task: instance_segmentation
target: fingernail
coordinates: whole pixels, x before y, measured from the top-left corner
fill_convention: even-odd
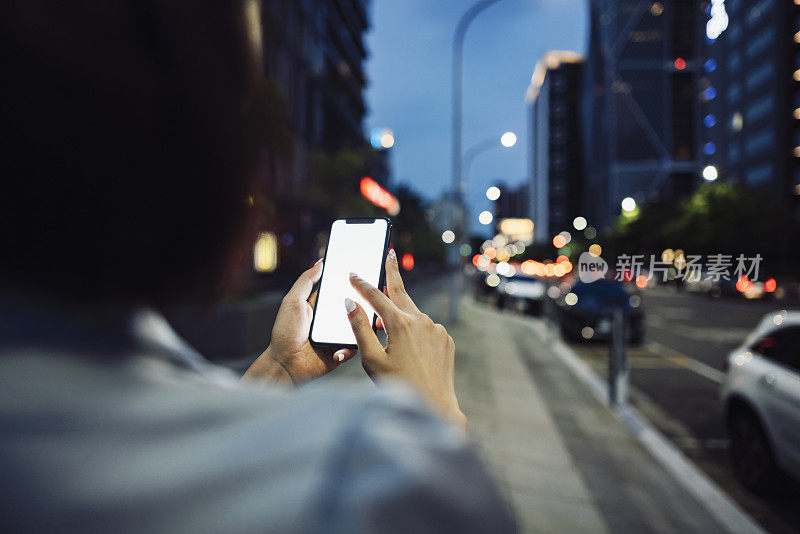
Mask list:
[[[334,356],[334,358],[340,362],[341,362],[344,360],[345,356],[344,352],[337,352]]]
[[[346,298],[345,301],[345,307],[348,315],[353,312],[356,308],[356,306],[355,302],[348,298]]]
[[[351,277],[356,278],[360,278],[358,274],[354,272],[350,272],[349,275]]]
[[[390,249],[388,253],[388,257],[393,261],[397,261],[396,253],[394,249]]]

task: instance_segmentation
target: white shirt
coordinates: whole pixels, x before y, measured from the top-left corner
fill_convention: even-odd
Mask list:
[[[163,319],[153,312],[106,310],[72,314],[9,303],[0,306],[0,523],[4,531],[223,532],[511,532],[515,527],[507,506],[483,463],[458,430],[434,416],[415,393],[398,384],[375,390],[313,383],[299,389],[243,385],[230,373],[205,361],[176,336]]]

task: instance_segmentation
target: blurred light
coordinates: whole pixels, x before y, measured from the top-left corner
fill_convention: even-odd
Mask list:
[[[504,133],[501,137],[500,141],[503,146],[509,148],[515,145],[517,141],[517,137],[514,133],[509,131]]]
[[[623,199],[621,203],[621,207],[623,211],[630,212],[636,209],[636,204],[635,200],[631,197],[627,197]]]
[[[555,299],[561,296],[561,292],[557,286],[552,286],[547,289],[547,294],[550,298]]]
[[[646,275],[642,274],[641,274],[636,277],[635,284],[638,288],[642,289],[646,287],[648,284],[648,279]]]
[[[474,266],[478,267],[478,266],[480,259],[483,256],[480,254],[475,254],[472,259],[472,262]]]
[[[592,244],[589,248],[589,250],[590,254],[596,257],[599,257],[602,252],[602,247],[598,244]]]
[[[383,149],[390,148],[394,145],[394,137],[393,132],[391,129],[383,127],[374,127],[370,133],[370,143],[375,149],[385,148]]]
[[[476,266],[479,270],[486,271],[492,263],[490,259],[483,255],[479,255],[478,258],[477,262],[472,262],[477,264]]]
[[[499,188],[495,186],[492,186],[488,188],[486,192],[486,196],[489,200],[494,201],[500,198],[501,194],[501,192]]]
[[[793,148],[793,153],[795,157],[800,157],[800,146]]]
[[[496,287],[500,284],[500,279],[498,275],[496,274],[489,274],[486,278],[486,284],[490,287]]]
[[[748,363],[752,360],[752,355],[749,351],[745,353],[741,353],[737,354],[734,358],[734,363],[738,366],[742,366]]]
[[[565,256],[569,256],[572,252],[570,247],[568,246],[566,246],[559,249],[559,253],[565,255]]]
[[[716,151],[716,147],[714,142],[710,142],[705,143],[703,147],[703,152],[707,155],[713,155]]]
[[[409,271],[413,269],[415,264],[414,256],[410,253],[404,253],[401,258],[401,265],[404,270]]]
[[[573,221],[573,226],[576,230],[581,231],[585,229],[587,225],[587,221],[584,217],[580,216],[577,216]]]
[[[735,287],[739,292],[744,293],[753,286],[753,284],[746,275],[740,276],[735,285]]]
[[[668,248],[663,251],[661,255],[661,261],[665,263],[671,263],[674,261],[675,257],[675,252],[670,248]]]
[[[800,31],[798,31],[798,32],[794,34],[794,40],[796,43],[800,43]]]
[[[554,264],[550,263],[544,265],[544,276],[553,276],[554,272]]]
[[[717,69],[717,62],[713,59],[709,59],[704,63],[704,67],[706,71],[706,72],[710,73]]]
[[[800,119],[800,107],[798,108],[797,108],[793,111],[793,115],[795,119]]]
[[[499,228],[501,233],[508,235],[517,235],[532,234],[534,230],[534,225],[533,220],[521,218],[509,218],[500,220]]]
[[[571,234],[567,231],[563,231],[558,234],[562,236],[566,239],[566,243],[568,243],[570,242],[572,238]]]
[[[441,238],[444,243],[448,244],[452,243],[455,239],[455,235],[453,231],[449,230],[445,230],[442,234]]]
[[[793,74],[793,79],[796,81],[800,81],[800,69],[796,70],[795,70]]]
[[[569,259],[567,256],[563,255],[559,255],[556,260],[557,263],[561,263],[567,261],[569,261]]]
[[[724,6],[724,0],[711,0],[711,4],[709,12],[710,18],[706,24],[706,35],[708,39],[713,40],[717,39],[726,29],[728,27],[729,19]]]
[[[584,339],[588,339],[587,340],[592,338],[594,334],[594,332],[593,328],[589,326],[584,326],[581,331],[581,335]]]
[[[253,267],[258,272],[267,273],[272,272],[278,267],[278,242],[276,234],[269,232],[264,232],[259,234],[254,245],[253,260]]]
[[[503,235],[501,234],[497,234],[491,241],[491,246],[493,246],[497,249],[499,249],[505,247],[508,242],[507,238]]]
[[[555,248],[559,249],[563,247],[567,244],[567,240],[566,239],[563,235],[560,234],[555,236],[554,237],[552,241]]]
[[[597,235],[597,230],[593,227],[587,227],[585,231],[584,232],[585,237],[590,240],[595,238]]]
[[[780,313],[776,314],[773,318],[773,321],[775,325],[779,326],[783,323],[784,319],[785,310]]]
[[[703,91],[703,98],[707,101],[713,100],[716,96],[717,94],[716,89],[712,86],[710,87],[709,87]]]
[[[641,299],[642,298],[637,295],[631,295],[629,298],[629,303],[631,307],[636,308],[640,306],[641,304]]]
[[[764,290],[769,293],[772,293],[776,291],[777,287],[777,283],[775,279],[773,278],[768,278],[764,283]]]
[[[676,249],[674,252],[674,265],[677,269],[681,270],[685,268],[686,264],[685,252],[681,249]]]
[[[360,192],[366,199],[375,205],[384,209],[391,215],[397,215],[400,211],[400,204],[395,197],[374,180],[366,176],[360,180]]]
[[[573,269],[573,264],[568,260],[566,261],[561,263],[565,270],[565,273],[570,273]]]
[[[495,258],[497,254],[497,250],[494,247],[490,246],[491,247],[487,247],[484,251],[484,256],[491,260]]]
[[[575,293],[571,292],[570,291],[564,298],[566,304],[570,306],[574,306],[578,301],[578,297]]]
[[[479,222],[484,225],[487,225],[491,223],[493,219],[493,216],[491,212],[485,210],[480,213],[479,218]]]
[[[523,242],[519,241],[516,244],[517,250],[517,254],[521,254],[525,252],[526,248],[525,244]]]
[[[743,126],[743,117],[741,113],[737,111],[732,116],[731,122],[731,126],[733,130],[738,132],[742,130]]]
[[[509,271],[510,266],[506,261],[502,261],[497,264],[497,273],[500,275],[507,276]]]
[[[459,251],[461,256],[466,257],[470,256],[472,253],[472,248],[469,244],[465,243],[459,247]]]
[[[659,16],[663,13],[664,9],[662,4],[659,2],[655,2],[650,6],[650,11],[653,16]]]
[[[561,263],[557,263],[553,268],[553,275],[557,277],[563,277],[566,273],[566,267]]]
[[[709,114],[705,116],[703,121],[705,126],[710,128],[711,127],[715,126],[717,122],[716,118],[713,114]]]
[[[674,64],[675,68],[678,70],[683,70],[686,68],[686,64],[685,60],[679,57],[675,59]]]
[[[709,165],[703,169],[702,173],[703,179],[710,182],[718,179],[718,172],[715,166]]]
[[[500,262],[508,261],[509,258],[510,260],[510,255],[508,251],[504,248],[505,249],[498,250],[497,253],[497,261]]]

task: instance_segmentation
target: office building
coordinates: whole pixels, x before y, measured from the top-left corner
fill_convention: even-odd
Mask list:
[[[530,107],[530,137],[528,211],[535,224],[534,234],[536,242],[548,242],[555,234],[567,229],[574,217],[582,214],[584,172],[579,110],[579,102],[583,69],[582,57],[575,52],[549,51],[536,65],[526,97]]]
[[[800,179],[800,50],[800,7],[790,1],[758,0],[715,0],[708,3],[701,30],[705,35],[703,49],[702,76],[698,90],[702,103],[702,134],[699,144],[704,168],[711,165],[716,171],[706,173],[707,178],[717,177],[718,181],[741,182],[765,194],[777,203],[790,203]]]
[[[598,227],[610,225],[619,213],[621,199],[631,196],[641,203],[654,196],[679,197],[690,193],[700,181],[697,149],[699,102],[695,94],[699,46],[698,19],[705,16],[701,2],[682,0],[645,1],[639,0],[595,0],[590,3],[590,29],[587,64],[583,87],[582,108],[586,177],[585,210],[590,225]]]

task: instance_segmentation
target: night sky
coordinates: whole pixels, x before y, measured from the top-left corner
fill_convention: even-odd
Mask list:
[[[369,111],[365,127],[384,126],[394,129],[395,141],[391,156],[394,182],[408,184],[429,199],[438,198],[451,185],[451,73],[452,39],[457,21],[474,0],[373,0],[371,7],[371,28],[367,38],[369,57],[367,64],[368,88],[366,93]],[[525,95],[535,63],[547,49],[572,50],[584,53],[587,39],[587,3],[579,0],[501,0],[478,15],[468,30],[464,50],[464,126],[463,149],[493,136],[499,137],[506,130],[513,130],[520,139],[512,149],[499,148],[477,157],[467,179],[472,231],[482,228],[477,222],[478,213],[492,204],[484,197],[485,188],[499,181],[516,184],[526,179],[528,164],[528,107],[525,102]]]

